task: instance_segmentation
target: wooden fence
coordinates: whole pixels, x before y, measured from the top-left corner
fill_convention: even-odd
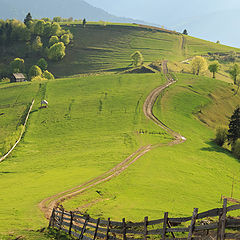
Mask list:
[[[49,224],[49,228],[54,228],[59,231],[63,231],[70,235],[74,239],[93,240],[97,239],[114,240],[120,239],[127,240],[133,239],[137,240],[156,239],[170,240],[173,239],[177,240],[204,239],[215,239],[219,240],[228,239],[240,239],[240,219],[236,218],[227,218],[227,214],[228,212],[240,209],[240,204],[227,207],[227,199],[224,199],[223,208],[216,208],[202,213],[198,213],[198,208],[194,209],[192,216],[180,218],[169,218],[168,213],[164,213],[164,218],[156,220],[150,220],[146,216],[143,222],[126,222],[125,218],[120,222],[110,220],[94,219],[89,216],[85,216],[72,212],[67,212],[62,208],[53,209]],[[207,217],[207,221],[203,219]]]

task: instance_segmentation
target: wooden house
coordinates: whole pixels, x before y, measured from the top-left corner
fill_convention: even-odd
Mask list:
[[[11,82],[22,82],[26,81],[26,80],[25,76],[21,73],[13,73],[11,77]]]

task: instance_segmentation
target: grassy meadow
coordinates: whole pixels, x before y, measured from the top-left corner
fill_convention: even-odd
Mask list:
[[[14,132],[29,103],[35,98],[35,104],[31,113],[24,138],[6,161],[1,163],[0,178],[0,239],[13,239],[22,234],[27,239],[47,239],[48,236],[26,230],[35,230],[47,226],[47,221],[38,208],[39,202],[48,197],[81,184],[103,173],[122,161],[140,147],[149,144],[170,142],[172,138],[143,115],[142,107],[145,99],[152,90],[166,81],[165,77],[161,74],[112,74],[126,69],[131,65],[130,55],[137,50],[141,51],[147,64],[157,60],[168,59],[170,69],[179,72],[186,66],[181,61],[199,54],[204,55],[210,52],[228,52],[236,49],[187,36],[154,29],[149,29],[131,24],[88,24],[85,29],[79,24],[64,24],[64,28],[70,29],[75,38],[68,48],[65,58],[60,62],[49,62],[49,70],[60,78],[50,81],[11,84],[7,83],[0,83],[0,151],[3,146],[4,140]],[[229,65],[225,64],[217,76],[218,80],[210,79],[210,73],[197,77],[190,74],[177,74],[178,82],[165,91],[155,104],[154,113],[167,125],[187,138],[184,144],[160,147],[150,151],[117,177],[88,191],[64,203],[64,207],[70,210],[77,209],[87,212],[93,216],[120,220],[123,216],[128,220],[141,220],[147,215],[151,218],[161,218],[166,210],[172,216],[190,215],[195,206],[201,211],[220,206],[220,194],[230,196],[233,175],[238,176],[240,169],[239,163],[228,151],[218,147],[213,143],[214,129],[219,125],[227,125],[229,117],[240,99],[239,95],[233,96],[233,85],[226,72]],[[24,46],[17,46],[0,53],[0,68],[17,56],[24,57]],[[36,62],[40,56],[30,58],[26,56],[25,61],[27,67]],[[47,99],[50,106],[46,109],[39,109],[41,99]],[[240,198],[240,189],[236,186],[234,193],[234,198]],[[143,129],[148,134],[140,134]]]
[[[168,142],[170,137],[150,121],[145,119],[142,110],[143,102],[150,91],[164,82],[165,78],[161,74],[151,75],[119,75],[64,79],[41,83],[40,90],[30,118],[24,138],[10,157],[1,164],[0,183],[1,188],[0,209],[0,232],[6,232],[10,230],[31,229],[36,229],[46,225],[46,221],[38,208],[38,203],[47,197],[80,184],[95,177],[116,165],[142,146],[151,143]],[[41,98],[48,99],[49,105],[48,109],[39,109]],[[139,134],[140,129],[157,132],[159,134]],[[5,89],[0,87],[0,94]]]
[[[240,100],[240,96],[233,96],[232,85],[205,77],[195,77],[191,75],[178,74],[178,83],[170,87],[155,105],[154,112],[164,123],[187,138],[186,142],[180,145],[160,147],[148,153],[118,177],[108,182],[94,188],[75,198],[64,203],[67,209],[77,209],[86,212],[95,217],[111,218],[117,220],[124,218],[131,221],[142,220],[144,216],[148,216],[152,219],[163,217],[165,211],[169,211],[171,217],[191,215],[193,208],[197,206],[201,212],[223,205],[220,201],[221,195],[230,196],[233,176],[237,178],[240,171],[239,162],[227,151],[219,147],[213,142],[214,134],[214,128],[219,125],[228,124],[228,118]],[[240,189],[236,183],[233,196],[238,199],[240,195]],[[198,114],[201,120],[198,119]]]

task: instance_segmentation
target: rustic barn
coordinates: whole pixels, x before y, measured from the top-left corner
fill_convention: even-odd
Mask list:
[[[22,82],[26,81],[26,80],[25,76],[21,73],[13,73],[11,77],[11,82]]]

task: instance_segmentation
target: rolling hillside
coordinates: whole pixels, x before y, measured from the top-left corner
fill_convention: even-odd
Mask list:
[[[0,148],[5,140],[5,134],[10,136],[33,97],[36,103],[31,113],[24,138],[7,160],[1,163],[0,180],[1,195],[0,200],[0,238],[7,239],[11,234],[12,238],[22,236],[28,239],[46,239],[45,235],[34,235],[30,230],[36,230],[47,226],[47,221],[38,207],[39,203],[50,196],[77,186],[98,176],[112,168],[143,146],[156,143],[156,148],[148,152],[117,177],[63,203],[68,210],[79,209],[97,217],[118,219],[125,217],[129,220],[141,220],[147,214],[151,219],[162,217],[164,211],[168,211],[173,216],[184,216],[197,206],[203,211],[222,205],[219,201],[221,194],[230,196],[233,176],[238,175],[240,169],[239,162],[229,152],[218,147],[212,140],[216,126],[228,123],[228,118],[240,99],[239,95],[233,96],[233,86],[228,78],[222,81],[204,76],[176,73],[177,82],[165,91],[158,99],[153,110],[154,114],[167,125],[187,138],[186,142],[179,145],[169,146],[172,137],[143,115],[143,103],[151,91],[167,81],[165,74],[109,74],[112,72],[117,73],[128,67],[130,63],[129,55],[136,50],[141,50],[147,63],[164,58],[181,65],[181,61],[194,55],[239,50],[224,46],[162,30],[130,25],[109,25],[105,26],[90,24],[84,29],[77,25],[64,26],[70,28],[74,35],[74,41],[66,57],[59,65],[50,63],[50,69],[58,76],[69,76],[50,81],[26,83],[0,83],[0,93],[1,99],[0,114],[0,132],[5,129],[5,133],[0,135]],[[39,109],[41,99],[48,99],[49,107],[45,109]],[[234,190],[234,197],[238,198],[240,191],[236,186]],[[105,74],[92,74],[103,70]],[[93,73],[80,76],[79,73]]]

